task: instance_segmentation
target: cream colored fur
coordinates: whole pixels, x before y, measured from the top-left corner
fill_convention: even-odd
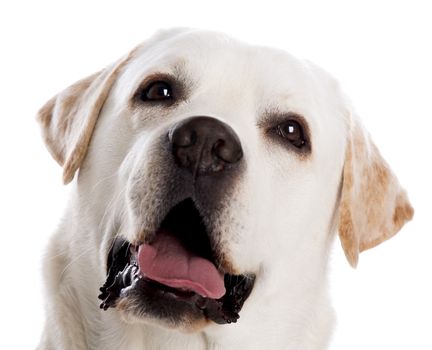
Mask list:
[[[359,252],[372,247],[393,236],[413,214],[405,193],[381,156],[333,78],[317,67],[278,50],[249,46],[221,34],[182,29],[160,32],[113,65],[71,86],[49,101],[40,111],[38,117],[48,150],[64,169],[64,182],[69,183],[78,171],[71,198],[62,222],[49,244],[44,265],[44,276],[46,291],[46,325],[39,349],[104,349],[282,349],[309,350],[326,348],[332,329],[333,313],[328,299],[326,270],[329,250],[337,227],[348,261],[356,266]],[[152,185],[154,168],[158,166],[157,139],[177,121],[194,115],[209,115],[224,121],[234,129],[242,142],[247,169],[240,182],[222,223],[230,257],[239,272],[252,271],[258,276],[253,291],[243,308],[239,322],[234,325],[211,325],[197,330],[169,329],[150,320],[137,320],[116,309],[99,310],[98,290],[105,278],[107,252],[112,238],[119,232],[132,242],[138,235],[136,218],[131,215],[128,196],[134,176],[140,173],[144,186],[139,190],[152,198],[148,190]],[[311,132],[312,152],[309,157],[301,158],[267,138],[259,128],[261,116],[271,110],[302,115],[308,123]],[[187,77],[189,98],[186,102],[169,109],[137,108],[131,106],[131,98],[144,79],[151,74],[162,72],[176,75],[180,71]]]

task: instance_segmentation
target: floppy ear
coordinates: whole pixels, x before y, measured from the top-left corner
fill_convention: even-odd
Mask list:
[[[129,55],[107,68],[99,72],[81,80],[70,86],[47,102],[38,112],[37,119],[41,126],[43,137],[48,149],[54,158],[63,168],[63,182],[66,184],[70,182],[84,159],[100,112],[112,86],[123,66],[129,61],[136,49],[135,48]]]
[[[413,209],[409,202],[405,191],[401,187],[396,177],[380,154],[377,148],[373,143],[369,135],[357,119],[351,116],[349,134],[345,157],[339,219],[339,236],[346,256],[349,262],[353,267],[357,266],[359,253],[367,249],[372,248],[396,234],[406,222],[413,217]]]

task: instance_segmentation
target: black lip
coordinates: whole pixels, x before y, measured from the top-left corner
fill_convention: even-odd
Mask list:
[[[153,313],[160,312],[160,307],[172,309],[161,314],[180,313],[189,311],[220,324],[233,323],[238,321],[240,310],[252,291],[256,275],[235,275],[225,274],[224,279],[226,294],[220,299],[205,298],[193,292],[180,291],[160,284],[143,277],[140,273],[130,243],[121,238],[116,238],[108,256],[108,270],[106,282],[100,289],[101,293],[98,298],[102,300],[100,307],[105,310],[111,307],[116,307],[119,300],[124,297],[135,297],[147,303],[146,309],[151,308]]]

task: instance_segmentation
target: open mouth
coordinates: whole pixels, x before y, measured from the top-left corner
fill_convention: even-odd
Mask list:
[[[143,295],[145,301],[152,305],[152,309],[165,308],[168,303],[175,312],[189,311],[220,324],[236,322],[239,317],[239,313],[245,301],[251,293],[255,279],[255,275],[233,275],[223,272],[218,266],[217,259],[219,255],[214,249],[201,216],[192,199],[188,198],[175,206],[170,210],[153,236],[145,243],[135,247],[123,239],[117,238],[114,242],[108,257],[108,271],[106,283],[100,288],[101,307],[105,310],[111,307],[115,307],[120,299],[132,295]]]

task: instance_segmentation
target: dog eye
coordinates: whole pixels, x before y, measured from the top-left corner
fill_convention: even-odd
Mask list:
[[[275,129],[276,134],[282,138],[288,141],[297,148],[301,148],[306,145],[306,141],[305,134],[303,128],[300,123],[294,120],[289,120],[276,126]]]
[[[150,101],[157,101],[172,100],[172,90],[171,86],[167,82],[161,81],[157,81],[151,83],[141,91],[140,98],[141,100],[146,102]]]

